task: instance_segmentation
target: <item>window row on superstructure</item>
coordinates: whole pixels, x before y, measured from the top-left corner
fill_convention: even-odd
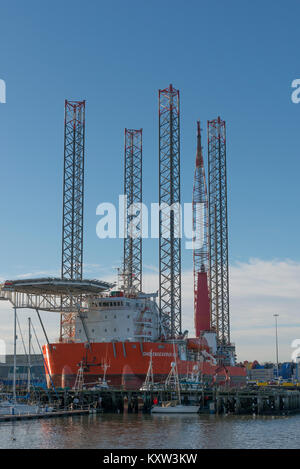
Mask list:
[[[91,301],[91,306],[98,307],[96,306],[103,307],[116,307],[125,306],[130,307],[134,306],[138,308],[142,308],[144,305],[141,303],[137,303],[134,305],[133,303],[121,301],[104,301],[106,302],[100,301],[93,301],[92,303]]]

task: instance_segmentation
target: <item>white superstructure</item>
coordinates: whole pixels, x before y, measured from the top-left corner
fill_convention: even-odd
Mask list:
[[[158,308],[153,295],[146,295],[140,294],[134,297],[128,297],[122,296],[122,292],[112,292],[110,296],[101,296],[95,297],[90,300],[87,308],[76,318],[75,329],[75,339],[79,342],[96,342],[127,341],[154,341],[159,339],[159,317]]]

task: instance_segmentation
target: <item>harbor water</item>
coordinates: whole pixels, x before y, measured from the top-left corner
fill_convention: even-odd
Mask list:
[[[50,449],[54,448],[107,449],[141,448],[146,449],[184,449],[235,448],[256,449],[260,448],[271,449],[275,448],[292,449],[300,447],[300,435],[299,431],[300,415],[295,415],[283,417],[214,415],[157,415],[125,414],[93,414],[86,416],[76,416],[60,418],[11,422],[4,422],[0,424],[0,448],[39,448]]]

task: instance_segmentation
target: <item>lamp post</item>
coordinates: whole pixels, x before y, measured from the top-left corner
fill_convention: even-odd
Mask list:
[[[276,359],[277,377],[277,381],[279,377],[279,372],[278,355],[278,334],[277,319],[279,316],[279,314],[275,314],[273,315],[275,318],[275,322],[276,340]]]
[[[17,335],[17,309],[15,305],[14,307],[14,355],[13,374],[13,403],[16,404],[16,374],[17,368],[16,359],[16,355]]]

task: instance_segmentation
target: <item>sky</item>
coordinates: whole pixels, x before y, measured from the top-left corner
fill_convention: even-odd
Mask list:
[[[299,62],[299,2],[230,0],[225,2],[163,0],[148,2],[131,0],[42,2],[13,0],[1,4],[0,25],[0,79],[6,82],[6,103],[0,103],[0,211],[1,215],[0,246],[0,279],[60,275],[62,200],[64,99],[86,99],[86,132],[84,266],[85,277],[114,280],[122,259],[122,239],[99,239],[96,234],[96,207],[103,202],[117,203],[123,187],[124,128],[143,128],[143,190],[145,204],[158,201],[158,90],[172,83],[180,92],[181,122],[181,179],[182,202],[191,202],[196,145],[196,121],[200,120],[203,131],[204,157],[207,158],[206,121],[220,115],[227,125],[227,151],[231,325],[232,339],[236,344],[238,360],[275,360],[274,312],[279,314],[279,355],[281,360],[289,360],[293,351],[291,343],[300,336],[300,256],[298,242],[300,229],[299,206],[299,146],[300,106],[291,101],[292,81],[300,77]],[[183,248],[183,327],[193,333],[192,252]],[[158,289],[158,241],[149,239],[143,243],[144,289]],[[11,350],[13,320],[10,305],[0,302],[0,336]],[[43,317],[51,341],[58,337],[58,316],[44,312]],[[29,314],[37,321],[33,312],[21,311],[20,322],[25,324]]]

